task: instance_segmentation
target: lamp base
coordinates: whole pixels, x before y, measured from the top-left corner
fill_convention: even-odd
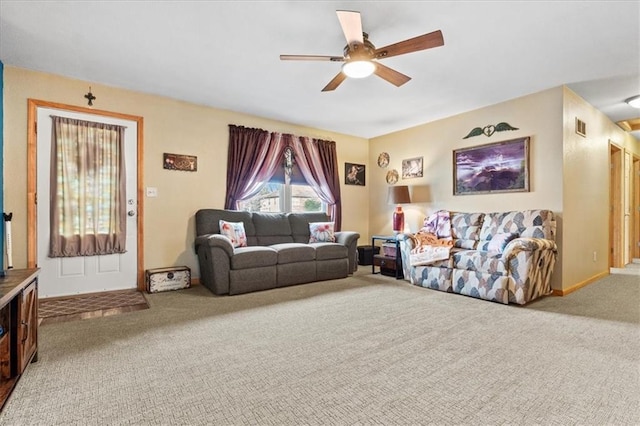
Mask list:
[[[398,234],[403,232],[404,230],[404,212],[402,211],[402,207],[398,205],[394,211],[392,220],[393,226],[392,226],[394,234]]]

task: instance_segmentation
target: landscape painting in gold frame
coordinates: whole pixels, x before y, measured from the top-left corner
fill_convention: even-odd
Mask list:
[[[511,192],[529,192],[529,151],[530,137],[524,137],[515,139],[466,148],[453,150],[453,195],[464,195]]]

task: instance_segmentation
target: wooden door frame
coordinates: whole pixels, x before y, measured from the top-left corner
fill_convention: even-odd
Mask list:
[[[624,266],[622,262],[623,248],[623,227],[622,219],[623,197],[622,190],[623,155],[625,149],[609,140],[609,164],[610,168],[609,179],[609,264],[610,267],[619,268]]]
[[[126,114],[39,100],[33,99],[28,99],[27,169],[27,268],[37,268],[37,262],[37,133],[37,108],[47,108],[103,116],[137,122],[137,197],[138,203],[137,212],[137,275],[136,279],[137,289],[141,291],[145,290],[144,275],[144,213],[143,156],[144,138],[143,117]]]
[[[640,259],[640,155],[632,154],[632,167],[631,171],[632,175],[631,180],[632,189],[631,198],[631,225],[632,231],[630,240],[632,246],[630,251],[632,258]]]

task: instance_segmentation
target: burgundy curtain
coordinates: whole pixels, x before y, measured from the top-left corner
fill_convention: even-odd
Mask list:
[[[283,153],[285,146],[279,133],[270,133],[262,129],[246,128],[241,126],[229,125],[229,140],[227,174],[227,185],[225,201],[225,209],[236,210],[238,201],[252,197],[268,182],[282,164]]]
[[[316,192],[321,199],[329,205],[329,211],[331,218],[335,223],[335,231],[341,231],[341,199],[336,146],[336,142],[289,135],[283,135],[284,145],[289,145],[293,147],[296,162],[306,181]]]

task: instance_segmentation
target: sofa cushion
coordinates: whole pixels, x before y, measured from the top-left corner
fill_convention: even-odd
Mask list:
[[[480,238],[480,232],[483,221],[484,215],[483,213],[467,213],[451,212],[451,233],[454,240],[454,247],[465,249],[475,249]]]
[[[316,222],[329,222],[330,218],[324,213],[289,213],[288,217],[294,242],[301,243],[308,243],[310,239],[310,234],[309,223]]]
[[[299,262],[312,261],[316,259],[316,249],[306,244],[296,243],[284,243],[272,245],[269,247],[276,251],[278,255],[278,264],[285,264]]]
[[[494,274],[498,274],[502,275],[507,273],[507,266],[500,255],[496,255],[485,251],[473,250],[462,250],[453,254],[453,267],[456,269],[481,272],[481,273]]]
[[[234,211],[214,209],[201,209],[196,212],[196,235],[221,234],[219,224],[220,220],[231,222],[242,222],[244,227],[248,242],[248,245],[255,245],[255,228],[252,219],[252,213],[244,211]]]
[[[243,222],[228,222],[220,219],[219,224],[221,234],[228,238],[231,242],[234,248],[237,247],[247,247],[247,239],[246,234],[244,228]]]
[[[234,254],[231,258],[231,269],[235,270],[252,268],[270,266],[276,265],[278,259],[278,255],[277,251],[269,247],[255,246],[237,248],[234,250]]]
[[[334,222],[313,222],[309,224],[310,236],[309,243],[324,242],[335,242],[336,240],[334,229]]]
[[[286,214],[280,213],[253,213],[253,221],[258,245],[265,246],[282,243],[289,243],[293,242],[290,224]]]
[[[337,259],[346,258],[348,257],[347,247],[341,244],[333,243],[310,243],[309,246],[314,248],[316,252],[316,260],[320,261],[321,260]]]
[[[521,237],[541,238],[555,240],[556,221],[553,218],[553,213],[548,210],[526,210],[524,211],[516,211],[497,213],[489,213],[485,215],[480,235],[480,240],[486,242],[490,240],[492,236],[501,233],[516,233]]]

